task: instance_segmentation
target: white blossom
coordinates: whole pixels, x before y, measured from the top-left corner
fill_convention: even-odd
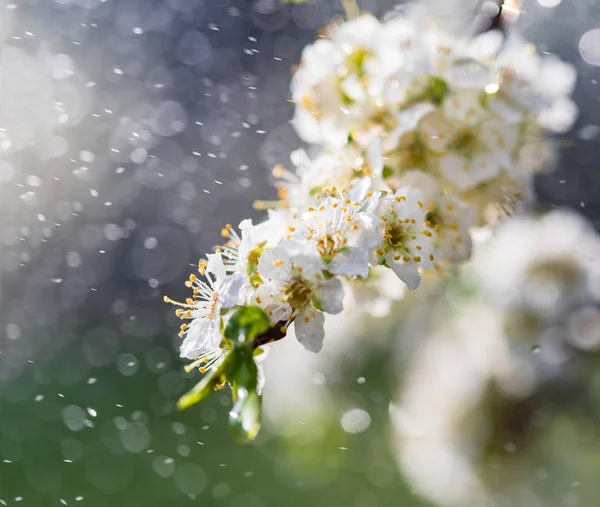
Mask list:
[[[571,211],[553,211],[538,219],[522,217],[516,217],[499,229],[493,240],[485,244],[475,255],[471,268],[486,295],[496,304],[506,308],[529,308],[542,315],[554,315],[584,301],[600,299],[600,241],[596,233],[586,221]]]
[[[310,351],[317,352],[321,349],[324,335],[323,326],[324,319],[322,312],[336,314],[342,310],[344,293],[340,280],[334,277],[330,278],[325,275],[326,265],[317,249],[316,245],[296,238],[281,241],[279,246],[262,254],[259,262],[258,271],[264,284],[263,290],[268,299],[268,313],[281,311],[289,306],[295,323],[296,336],[302,345]]]
[[[220,356],[222,337],[220,328],[221,318],[221,310],[233,307],[239,303],[240,294],[244,286],[244,276],[238,273],[229,276],[221,254],[208,254],[208,263],[201,263],[199,270],[206,280],[201,280],[195,275],[191,275],[187,285],[194,289],[193,298],[186,303],[177,303],[165,297],[167,301],[182,307],[177,313],[181,319],[191,320],[191,324],[182,323],[180,335],[183,339],[181,347],[181,356],[190,359],[196,359],[206,357],[216,357]]]
[[[376,263],[389,266],[400,279],[406,283],[409,289],[414,289],[419,285],[421,277],[419,272],[419,268],[427,269],[433,267],[435,258],[434,250],[433,232],[432,228],[426,225],[427,212],[421,191],[408,187],[401,187],[395,194],[383,197],[379,202],[377,212],[379,216],[378,227],[381,232],[382,241],[374,250],[373,255]]]

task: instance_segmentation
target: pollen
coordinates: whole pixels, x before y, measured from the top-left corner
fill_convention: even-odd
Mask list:
[[[273,267],[278,267],[284,264],[284,261],[282,259],[278,259],[278,260],[273,261]]]
[[[285,167],[281,164],[277,164],[273,169],[272,174],[273,172],[273,176],[277,178],[281,178],[283,175],[285,171]]]

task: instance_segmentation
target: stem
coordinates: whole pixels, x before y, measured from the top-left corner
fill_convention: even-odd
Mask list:
[[[263,334],[258,336],[254,340],[254,348],[257,348],[268,343],[269,343],[283,339],[286,335],[286,326],[287,322],[283,321],[280,321]]]
[[[353,19],[359,16],[360,12],[357,0],[341,0],[343,7],[345,11],[347,20]]]

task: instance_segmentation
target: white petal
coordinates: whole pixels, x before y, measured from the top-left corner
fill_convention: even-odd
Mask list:
[[[347,276],[359,276],[363,278],[367,278],[369,271],[369,250],[366,248],[352,248],[335,256],[334,258],[328,266],[328,271],[333,274]]]
[[[319,286],[315,290],[315,294],[324,312],[332,314],[340,313],[343,309],[344,290],[341,281],[337,278],[331,278]]]
[[[381,144],[381,140],[377,137],[372,140],[369,144],[367,148],[367,160],[370,167],[373,173],[377,176],[381,176],[383,169],[384,165],[382,148]]]
[[[190,359],[195,359],[208,350],[215,349],[219,347],[222,340],[220,329],[220,316],[216,315],[214,319],[196,318],[192,323],[181,346],[180,353],[180,357]]]
[[[218,281],[222,281],[226,275],[226,269],[222,257],[220,253],[214,254],[207,254],[208,261],[206,270],[214,275]]]
[[[295,333],[298,340],[303,346],[306,349],[315,353],[319,352],[322,348],[324,336],[324,314],[314,309],[310,309],[298,314],[295,320]]]
[[[416,188],[422,192],[424,201],[428,202],[436,198],[441,190],[441,186],[438,180],[426,172],[417,170],[407,171],[398,181],[398,186],[407,186]]]
[[[245,291],[248,287],[249,283],[245,275],[241,273],[235,273],[227,278],[224,282],[219,292],[223,308],[230,308],[240,303]]]
[[[506,162],[506,157],[501,157],[506,152],[496,152],[498,153],[481,154],[474,157],[472,161],[453,153],[449,153],[445,156],[441,157],[439,161],[441,171],[444,177],[460,190],[466,190],[474,187],[483,181],[497,176],[500,170],[500,165]]]
[[[400,279],[405,283],[410,290],[416,289],[420,285],[421,278],[416,265],[411,263],[397,262],[391,262],[390,265],[391,268],[398,277]]]

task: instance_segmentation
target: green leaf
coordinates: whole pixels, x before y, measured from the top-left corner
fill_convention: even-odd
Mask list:
[[[269,318],[263,310],[256,306],[242,306],[235,311],[228,322],[224,332],[225,337],[235,343],[245,342],[251,340],[267,331],[270,327],[270,322]]]
[[[258,382],[258,369],[254,360],[252,352],[248,352],[244,358],[242,363],[233,376],[233,382],[234,392],[241,387],[248,391],[257,390]]]
[[[255,439],[259,432],[261,424],[262,402],[261,397],[256,390],[248,391],[240,386],[236,395],[237,400],[229,413],[229,428],[230,432],[235,439],[241,442],[249,442]]]
[[[247,442],[253,440],[257,435],[260,429],[261,413],[261,398],[258,392],[258,369],[252,353],[247,353],[242,363],[233,376],[233,389],[232,394],[234,405],[229,414],[229,425],[230,431],[236,440]]]
[[[392,168],[388,166],[384,166],[382,172],[382,176],[385,180],[393,175],[393,170]]]
[[[210,371],[189,391],[180,398],[177,403],[177,409],[183,410],[202,401],[210,396],[216,390],[217,386],[222,384],[232,372],[238,369],[244,360],[244,350],[232,349],[225,357],[221,363],[217,368]]]

